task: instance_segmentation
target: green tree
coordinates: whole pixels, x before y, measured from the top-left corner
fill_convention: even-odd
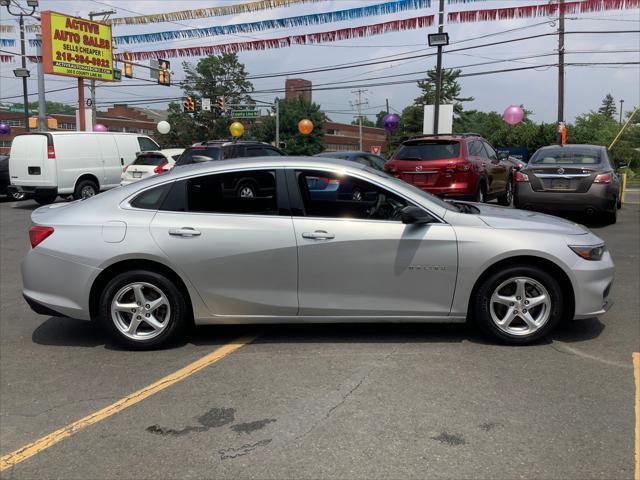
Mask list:
[[[367,127],[375,127],[376,125],[373,121],[369,120],[366,116],[362,116],[362,126]],[[359,125],[358,119],[357,117],[350,123],[353,125]]]
[[[453,69],[449,70],[442,70],[442,83],[440,104],[454,104],[454,113],[457,117],[463,112],[463,103],[473,101],[474,97],[462,97],[461,94],[462,89],[458,81],[461,71],[460,69]],[[422,94],[414,100],[414,105],[426,105],[435,103],[436,77],[436,70],[432,69],[427,72],[427,78],[422,81],[418,81],[418,87],[422,90]]]
[[[47,114],[66,114],[75,115],[76,108],[77,107],[58,102],[50,101],[45,101],[46,111]],[[39,107],[39,102],[35,101],[29,103],[29,110],[32,112],[37,112]],[[23,108],[23,102],[18,104],[14,104],[15,107]]]
[[[376,114],[376,117],[375,126],[379,128],[383,128],[383,122],[384,118],[388,113],[389,112],[383,110]]]
[[[423,133],[424,113],[424,107],[421,105],[410,105],[403,110],[400,116],[400,120],[398,128],[391,133],[389,137],[389,153],[393,152],[402,141],[412,136],[419,135]]]
[[[612,119],[615,119],[617,112],[616,104],[614,98],[609,92],[602,101],[601,107],[599,108],[597,113],[603,115]]]
[[[291,155],[312,155],[324,151],[323,135],[324,123],[327,119],[324,113],[320,111],[320,106],[300,96],[290,100],[279,100],[280,123],[280,139],[285,145],[286,152]],[[254,137],[262,141],[270,143],[275,142],[275,117],[271,116],[264,119],[254,130]],[[301,135],[298,130],[298,122],[303,119],[309,119],[315,127],[310,135]]]
[[[198,141],[229,138],[228,126],[233,122],[229,117],[222,115],[214,108],[216,96],[224,96],[226,105],[232,108],[252,107],[254,103],[250,95],[254,88],[251,82],[246,79],[247,75],[244,64],[240,63],[236,53],[226,53],[221,55],[202,58],[195,66],[186,62],[183,65],[185,72],[185,80],[183,84],[183,91],[185,96],[194,96],[202,98],[210,98],[212,103],[212,112],[201,111],[194,114],[182,113],[182,105],[170,104],[168,121],[171,125],[171,132],[164,136],[161,143],[174,146],[185,146]]]

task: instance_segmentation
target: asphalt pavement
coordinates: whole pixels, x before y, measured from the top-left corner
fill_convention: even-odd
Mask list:
[[[491,345],[467,325],[313,325],[200,327],[186,343],[161,351],[127,352],[105,343],[105,336],[91,323],[33,314],[21,297],[20,261],[27,250],[29,217],[35,202],[0,202],[0,456],[6,455],[113,403],[248,334],[256,339],[117,413],[95,417],[94,422],[2,471],[0,478],[126,479],[131,478],[253,478],[264,479],[339,478],[634,479],[634,373],[631,354],[640,350],[640,204],[625,204],[616,226],[588,225],[608,243],[617,267],[612,310],[603,317],[565,324],[551,339],[527,348]]]

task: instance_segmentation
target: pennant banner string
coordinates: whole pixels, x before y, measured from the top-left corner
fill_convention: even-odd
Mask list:
[[[523,18],[556,16],[562,7],[563,14],[574,14],[595,12],[609,10],[633,9],[640,7],[640,0],[583,0],[566,2],[560,7],[558,3],[554,3],[531,5],[524,5],[513,7],[490,9],[448,12],[448,23],[463,23],[487,21],[519,19]]]
[[[242,42],[159,50],[131,52],[133,60],[143,60],[155,58],[198,57],[233,52],[251,51],[282,48],[298,45],[313,44],[357,38],[361,38],[393,32],[412,30],[427,27],[433,25],[434,16],[430,15],[375,24],[337,30],[310,34],[283,37],[274,39],[266,39],[247,42]],[[114,55],[114,59],[122,61],[123,53]]]
[[[15,25],[1,24],[0,25],[0,33],[10,33],[15,31]]]
[[[5,47],[14,47],[16,42],[15,39],[10,39],[0,38],[0,46]]]
[[[113,40],[117,44],[132,44],[169,41],[179,39],[200,38],[221,35],[248,33],[283,28],[293,28],[303,26],[316,25],[396,13],[431,7],[431,0],[399,0],[362,7],[330,12],[313,14],[239,24],[223,25],[208,27],[130,35],[114,36]]]
[[[168,22],[186,20],[207,18],[219,16],[232,15],[263,10],[288,7],[294,5],[308,3],[314,3],[323,0],[261,0],[254,2],[222,6],[179,11],[147,15],[124,17],[118,17],[107,20],[106,23],[113,25],[120,25],[124,24],[129,25]]]

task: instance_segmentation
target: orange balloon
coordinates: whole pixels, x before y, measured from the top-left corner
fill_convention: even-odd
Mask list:
[[[302,119],[298,124],[298,129],[301,134],[306,135],[310,134],[313,130],[314,126],[312,122],[308,119]]]

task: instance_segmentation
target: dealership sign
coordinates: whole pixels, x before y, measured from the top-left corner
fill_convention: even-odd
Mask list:
[[[105,81],[114,81],[111,26],[50,11],[46,11],[41,14],[42,49],[44,73]]]

